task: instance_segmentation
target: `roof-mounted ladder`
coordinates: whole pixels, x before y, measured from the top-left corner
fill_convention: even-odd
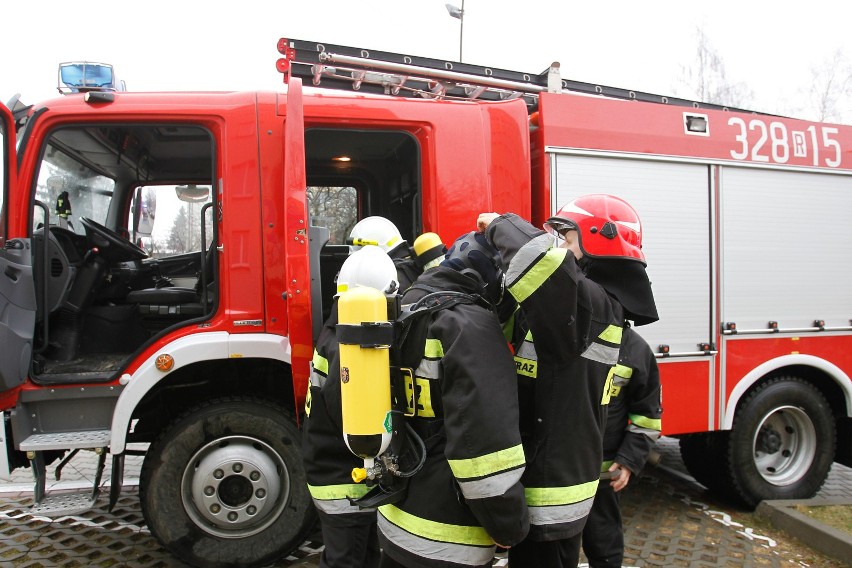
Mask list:
[[[277,68],[286,78],[290,75],[309,80],[316,86],[390,95],[437,99],[500,100],[523,98],[531,108],[536,106],[540,92],[570,92],[704,109],[741,110],[717,105],[594,84],[562,79],[558,61],[540,74],[535,74],[379,51],[300,40],[282,38],[278,42],[278,51],[284,56],[277,61]]]
[[[547,72],[537,76],[509,71],[383,52],[297,40],[281,39],[278,44],[279,51],[284,57],[277,62],[279,72],[312,80],[312,85],[392,95],[438,99],[463,99],[504,100],[522,97],[532,106],[536,103],[538,93],[547,90],[547,75],[555,85],[553,90],[558,92],[560,83],[558,63]]]

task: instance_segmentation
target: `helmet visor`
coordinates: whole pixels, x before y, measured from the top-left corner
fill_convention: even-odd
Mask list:
[[[565,242],[565,235],[568,231],[577,230],[577,226],[573,222],[558,218],[551,218],[543,224],[543,228],[554,237],[554,247],[561,247]]]

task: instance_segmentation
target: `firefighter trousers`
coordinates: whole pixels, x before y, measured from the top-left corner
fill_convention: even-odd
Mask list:
[[[377,532],[376,513],[330,514],[319,512],[322,534],[325,547],[320,559],[320,568],[378,568],[380,555]]]
[[[583,551],[588,560],[590,568],[607,568],[614,567],[618,568],[622,566],[624,547],[622,520],[619,502],[619,493],[615,492],[607,481],[602,481],[598,487],[594,502],[582,535],[582,545]]]
[[[394,559],[385,553],[383,552],[381,557],[381,561],[378,568],[410,568],[410,566],[402,563]],[[460,568],[490,568],[493,563],[489,563],[480,567],[470,566],[462,567],[456,564],[452,564],[452,566],[457,566]],[[435,561],[434,566],[449,566],[451,565],[445,562]],[[427,559],[422,559],[426,566],[432,563]]]
[[[564,539],[549,541],[534,541],[529,538],[524,539],[521,543],[509,549],[508,558],[510,568],[574,568],[578,567],[581,542],[581,533],[573,537]]]

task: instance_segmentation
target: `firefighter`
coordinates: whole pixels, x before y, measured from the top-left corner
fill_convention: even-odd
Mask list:
[[[378,246],[388,254],[396,266],[400,293],[404,292],[419,275],[422,271],[421,267],[417,265],[411,248],[401,235],[395,224],[388,219],[380,216],[370,216],[359,221],[351,230],[347,242],[355,251],[366,244],[373,244]]]
[[[579,558],[582,531],[593,502],[599,480],[602,457],[602,440],[612,369],[617,362],[625,317],[657,319],[641,247],[641,227],[637,213],[628,203],[609,195],[590,195],[571,201],[545,224],[552,237],[514,214],[482,213],[476,223],[501,254],[506,268],[506,288],[520,305],[515,317],[516,361],[518,373],[521,427],[528,464],[523,480],[530,517],[530,536],[509,551],[509,564],[515,568],[577,566]],[[585,276],[583,268],[593,265],[604,283]]]
[[[331,312],[318,338],[311,365],[309,389],[305,407],[302,442],[303,457],[309,490],[319,515],[325,548],[320,559],[321,568],[373,568],[378,566],[379,558],[375,509],[362,510],[357,506],[350,503],[349,499],[361,497],[368,489],[365,485],[353,483],[351,469],[363,466],[363,461],[350,452],[343,440],[339,372],[339,350],[335,330],[338,318],[337,302],[335,298]],[[349,256],[341,268],[337,281],[338,294],[355,287],[366,286],[385,292],[393,292],[397,288],[395,267],[391,259],[378,246],[364,246]]]
[[[590,514],[582,534],[582,547],[591,568],[622,567],[624,545],[621,513],[619,505],[619,492],[626,487],[633,475],[638,474],[647,461],[661,430],[661,389],[658,369],[654,353],[645,340],[628,325],[624,327],[620,353],[609,392],[610,400],[607,411],[607,419],[603,442],[603,454],[602,475]]]
[[[70,219],[72,212],[68,191],[64,188],[68,185],[66,179],[60,176],[49,176],[47,183],[47,188],[52,193],[59,192],[55,203],[55,213],[58,218],[58,225],[62,228],[73,230],[73,224]]]
[[[528,531],[528,518],[520,479],[526,466],[518,428],[517,391],[512,357],[492,306],[498,302],[503,291],[499,257],[483,236],[472,232],[456,240],[441,265],[424,273],[402,298],[411,310],[423,305],[436,306],[428,317],[421,318],[423,329],[410,330],[402,346],[402,359],[415,369],[414,398],[409,424],[426,445],[426,458],[421,470],[410,479],[404,499],[379,507],[378,519],[383,568],[403,566],[414,568],[491,566],[496,543],[507,547],[521,541]]]

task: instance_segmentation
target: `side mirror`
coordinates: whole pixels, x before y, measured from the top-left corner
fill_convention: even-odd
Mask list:
[[[152,235],[156,216],[156,191],[151,188],[147,188],[143,194],[143,188],[137,188],[136,203],[139,203],[138,210],[134,212],[138,220],[136,230],[137,235],[145,237],[149,237]]]
[[[194,203],[203,202],[207,201],[210,193],[210,186],[198,186],[194,184],[189,184],[182,186],[176,186],[175,189],[176,195],[178,199],[185,202]]]

